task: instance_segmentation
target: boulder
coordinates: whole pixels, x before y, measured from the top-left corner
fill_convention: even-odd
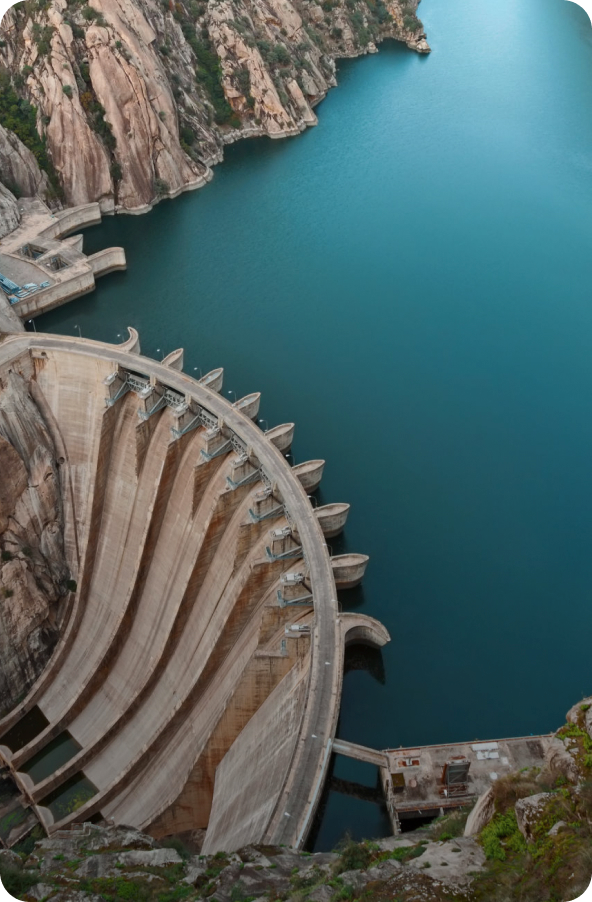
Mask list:
[[[26,895],[29,898],[39,901],[48,898],[56,893],[56,888],[50,884],[38,883],[27,890]]]
[[[315,888],[308,897],[311,902],[330,902],[334,893],[334,889],[331,887],[326,885],[322,885]]]
[[[470,872],[482,870],[485,865],[485,856],[482,849],[472,837],[464,837],[445,842],[428,843],[425,847],[424,853],[418,858],[413,859],[405,866],[411,869],[421,871],[429,863],[429,876],[434,879],[457,888],[468,885],[471,881]]]
[[[115,869],[118,859],[117,853],[107,853],[90,856],[84,860],[80,866],[75,872],[76,876],[88,879],[102,878],[117,873]]]
[[[579,781],[579,773],[576,763],[573,758],[566,749],[563,741],[555,737],[549,741],[545,755],[545,762],[548,770],[554,778],[562,776],[574,784]]]
[[[125,867],[165,867],[172,864],[177,864],[182,862],[182,858],[176,850],[159,848],[150,850],[134,850],[121,853],[117,856],[117,862]]]
[[[412,840],[396,835],[376,841],[382,851],[393,851],[396,849],[415,846],[417,844]]]
[[[198,879],[204,876],[207,870],[206,866],[198,866],[188,865],[187,876],[181,881],[190,885],[195,885]]]
[[[343,881],[344,886],[351,886],[357,892],[363,889],[371,879],[365,871],[355,869],[344,872],[339,875],[341,880]]]
[[[368,869],[366,873],[371,881],[378,880],[389,881],[402,867],[401,863],[393,859],[388,859],[388,860],[380,862],[375,866]]]
[[[527,842],[532,842],[534,838],[533,831],[543,815],[547,804],[554,797],[552,793],[543,792],[518,800],[515,805],[515,809],[518,826],[522,834]]]
[[[9,866],[20,870],[23,866],[23,861],[19,855],[12,851],[4,849],[0,849],[0,866]]]
[[[83,843],[89,850],[96,851],[104,849],[115,849],[119,848],[132,849],[153,849],[156,844],[153,838],[140,832],[136,828],[123,826],[96,827],[88,825],[91,831],[89,839]]]

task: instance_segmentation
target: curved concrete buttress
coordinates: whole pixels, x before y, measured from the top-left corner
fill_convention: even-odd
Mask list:
[[[344,644],[347,646],[355,643],[368,645],[379,648],[391,641],[390,634],[383,624],[368,615],[353,613],[340,614],[340,622]]]
[[[325,538],[331,538],[342,532],[345,526],[350,509],[349,503],[333,503],[318,507],[313,511],[319,522]]]
[[[163,365],[167,366],[177,371],[181,372],[183,371],[184,355],[184,349],[180,348],[167,355],[162,361]]]
[[[261,392],[254,392],[256,393],[251,393],[236,401],[233,406],[252,420],[256,418],[259,411],[261,396]]]
[[[340,555],[331,557],[331,564],[337,589],[346,589],[355,587],[360,583],[364,575],[369,559],[367,555],[351,553]]]
[[[307,493],[315,491],[320,484],[324,470],[325,460],[311,460],[294,466],[292,470]]]
[[[132,327],[128,327],[129,338],[125,341],[118,345],[119,350],[126,351],[130,353],[140,354],[140,340],[138,331]]]
[[[224,368],[220,367],[209,372],[199,380],[200,384],[206,387],[211,391],[218,393],[221,391],[223,383],[224,372]]]
[[[295,423],[288,423],[276,426],[266,431],[265,435],[280,451],[285,452],[289,450],[292,444],[294,435],[295,427]]]

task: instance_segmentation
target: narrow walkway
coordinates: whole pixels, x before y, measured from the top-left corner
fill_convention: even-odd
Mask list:
[[[385,752],[379,751],[340,739],[334,739],[332,747],[332,751],[337,754],[340,754],[344,756],[369,763],[379,767],[388,767],[388,757]]]

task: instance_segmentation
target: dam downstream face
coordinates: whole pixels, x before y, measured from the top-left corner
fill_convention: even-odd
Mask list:
[[[263,393],[261,414],[269,423],[296,422],[295,461],[326,458],[321,499],[353,504],[344,538],[330,542],[334,554],[356,550],[372,557],[362,589],[341,595],[344,610],[359,610],[381,619],[393,637],[382,653],[384,671],[358,656],[345,678],[339,735],[377,748],[546,732],[560,725],[565,709],[592,689],[589,663],[592,515],[592,267],[589,211],[592,207],[592,30],[583,10],[563,0],[502,0],[495,5],[467,0],[424,0],[420,12],[434,53],[424,59],[396,45],[384,46],[378,55],[339,65],[339,86],[318,109],[320,126],[288,142],[251,142],[233,146],[207,189],[161,205],[145,217],[115,217],[85,236],[85,250],[123,244],[130,269],[103,281],[95,293],[36,321],[40,329],[112,341],[129,324],[139,329],[144,353],[157,357],[183,345],[187,371],[225,366],[227,390]],[[330,848],[346,828],[358,838],[388,831],[382,811],[372,803],[329,792],[316,839],[317,848]],[[339,760],[334,775],[373,786],[376,774],[370,766]]]

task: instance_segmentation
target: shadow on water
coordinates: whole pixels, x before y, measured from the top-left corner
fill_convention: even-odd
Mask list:
[[[345,651],[344,662],[344,676],[355,671],[365,671],[379,683],[384,686],[386,679],[384,663],[381,649],[359,644],[355,644],[347,647]]]
[[[332,755],[325,784],[306,847],[312,851],[325,851],[336,846],[348,835],[356,840],[386,836],[392,832],[380,780],[378,768],[370,764],[336,755]],[[360,644],[354,644],[346,647],[344,659],[344,676],[356,671],[364,671],[379,684],[385,684],[385,673],[381,650]],[[340,737],[341,716],[335,734]],[[347,811],[347,816],[344,820],[340,816],[341,811]]]

